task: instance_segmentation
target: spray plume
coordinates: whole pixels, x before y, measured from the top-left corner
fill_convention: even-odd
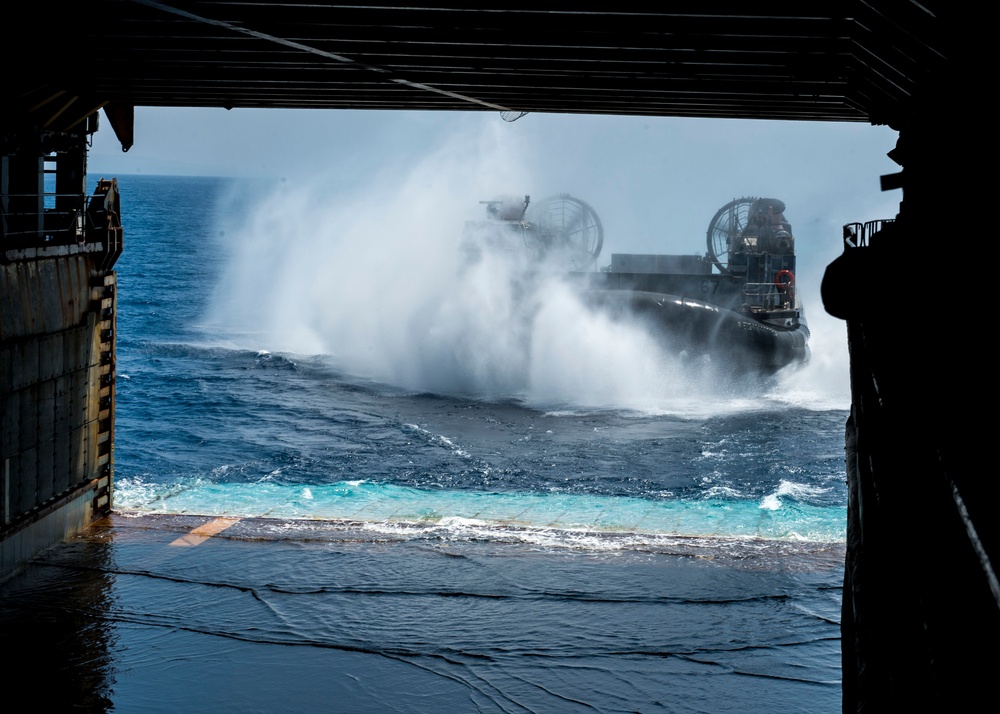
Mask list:
[[[717,385],[704,364],[691,365],[669,355],[643,326],[590,311],[553,269],[525,289],[523,260],[516,252],[488,251],[468,265],[461,250],[462,226],[482,212],[481,201],[513,188],[528,193],[539,180],[526,169],[530,148],[518,144],[505,125],[487,125],[457,134],[412,166],[387,166],[347,186],[343,176],[329,175],[301,183],[292,180],[259,199],[223,232],[232,240],[230,259],[212,305],[209,322],[247,348],[289,353],[329,355],[344,371],[409,389],[489,399],[516,399],[547,408],[613,408],[668,412],[710,411],[734,396]],[[542,186],[537,195],[552,193],[552,186]]]

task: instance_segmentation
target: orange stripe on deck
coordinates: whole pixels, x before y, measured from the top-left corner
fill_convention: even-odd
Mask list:
[[[206,523],[194,529],[189,533],[176,539],[169,544],[172,546],[190,547],[198,545],[230,527],[241,520],[240,518],[232,518],[220,517]]]

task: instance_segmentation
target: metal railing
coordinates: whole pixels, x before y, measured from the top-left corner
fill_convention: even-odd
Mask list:
[[[763,309],[767,310],[784,309],[794,307],[794,285],[788,285],[780,288],[775,282],[765,283],[744,283],[743,292],[746,298],[746,303],[753,309]]]
[[[843,233],[845,244],[850,248],[867,247],[871,236],[881,231],[886,225],[894,223],[896,219],[880,219],[862,223],[858,222],[848,223],[843,226]]]
[[[60,194],[47,192],[42,194],[0,194],[0,220],[2,224],[0,239],[4,248],[46,245],[61,245],[86,242],[88,235],[106,231],[106,225],[96,225],[92,213],[86,208],[93,200],[104,201],[104,194]]]

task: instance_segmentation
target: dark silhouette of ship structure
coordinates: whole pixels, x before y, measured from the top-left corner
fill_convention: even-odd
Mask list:
[[[0,116],[0,493],[0,580],[11,579],[49,546],[91,527],[111,512],[114,488],[117,279],[114,266],[122,245],[120,202],[110,180],[93,195],[87,189],[87,151],[101,111],[125,152],[137,139],[137,107],[497,111],[508,122],[531,112],[865,123],[899,132],[889,157],[901,170],[881,176],[881,191],[902,193],[883,222],[848,229],[842,256],[828,267],[821,289],[823,308],[846,323],[852,403],[844,434],[848,501],[841,633],[843,712],[989,710],[1000,665],[1000,522],[993,513],[1000,487],[988,457],[993,426],[979,395],[995,392],[993,351],[968,347],[969,319],[991,304],[973,250],[980,222],[963,220],[966,214],[993,204],[993,185],[977,167],[990,164],[989,102],[958,101],[965,86],[987,86],[994,61],[986,27],[961,4],[937,2],[746,4],[736,13],[725,3],[702,3],[692,12],[624,3],[610,15],[591,10],[502,9],[414,4],[406,7],[310,5],[292,13],[282,4],[98,2],[24,4],[8,23],[6,109]],[[87,608],[62,608],[87,629],[46,638],[45,622],[26,613],[31,635],[12,639],[27,655],[11,659],[30,677],[44,676],[46,697],[80,685],[66,676],[63,643],[99,642],[82,612],[101,613],[111,579],[102,571],[72,595],[91,599]],[[616,271],[580,270],[596,289],[612,289],[612,275],[692,275],[685,263],[646,259],[647,274],[616,263]],[[738,252],[727,239],[727,270],[736,269]],[[540,246],[550,253],[562,238],[549,233]],[[718,299],[680,292],[680,297],[720,305]],[[728,275],[717,265],[702,280]],[[318,37],[315,27],[346,29]],[[7,679],[28,682],[15,666]],[[541,31],[524,32],[526,19]]]
[[[712,217],[707,233],[707,254],[701,255],[642,254],[614,253],[608,266],[596,268],[603,244],[603,224],[590,204],[568,194],[557,194],[532,204],[530,197],[486,200],[486,220],[467,222],[461,246],[467,263],[479,261],[485,253],[501,254],[516,262],[519,279],[558,272],[579,285],[585,303],[618,319],[643,320],[661,339],[665,349],[686,358],[710,362],[731,374],[769,374],[809,360],[809,330],[796,286],[794,238],[783,202],[775,198],[745,197],[729,201]]]

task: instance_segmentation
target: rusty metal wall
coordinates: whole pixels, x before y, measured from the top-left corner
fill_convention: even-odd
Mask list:
[[[113,469],[116,273],[97,270],[92,254],[78,254],[0,264],[0,497],[0,579],[10,574],[39,551],[110,509]]]

